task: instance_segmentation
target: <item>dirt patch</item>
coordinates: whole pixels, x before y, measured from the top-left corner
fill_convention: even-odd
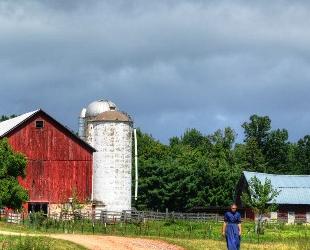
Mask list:
[[[155,250],[184,250],[182,247],[176,246],[165,242],[160,240],[156,240],[137,238],[132,238],[112,236],[89,235],[69,234],[39,234],[41,235],[34,234],[30,234],[11,232],[0,231],[0,234],[11,235],[17,235],[40,236],[47,236],[52,238],[65,240],[73,242],[81,245],[89,249],[94,250]]]

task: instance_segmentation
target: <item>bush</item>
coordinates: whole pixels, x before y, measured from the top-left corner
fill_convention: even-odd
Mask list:
[[[34,212],[29,214],[29,217],[30,223],[35,225],[39,227],[41,227],[44,223],[46,221],[47,217],[42,211],[38,212]]]

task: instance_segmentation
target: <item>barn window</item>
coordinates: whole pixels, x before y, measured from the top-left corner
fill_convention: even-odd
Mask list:
[[[42,213],[46,216],[48,212],[48,203],[40,203],[34,202],[36,203],[29,202],[28,205],[28,211],[35,212],[44,212]]]
[[[44,121],[40,120],[37,120],[36,123],[36,128],[43,128],[44,126]]]

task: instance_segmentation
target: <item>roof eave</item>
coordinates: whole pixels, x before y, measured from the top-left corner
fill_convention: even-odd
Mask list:
[[[41,111],[43,110],[39,109],[35,111],[33,111],[35,112],[20,122],[10,129],[4,133],[5,134],[0,135],[0,139],[5,137],[17,128],[22,124],[30,119],[35,115]]]
[[[24,123],[30,119],[34,116],[41,112],[52,120],[59,125],[71,135],[76,139],[81,142],[84,146],[88,147],[93,152],[94,152],[98,151],[86,142],[76,135],[69,129],[47,113],[41,109],[38,109],[32,114],[10,129],[0,136],[0,138],[4,138],[5,137],[16,129]]]

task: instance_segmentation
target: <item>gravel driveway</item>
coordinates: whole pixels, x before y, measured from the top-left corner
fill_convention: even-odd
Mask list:
[[[39,236],[47,236],[52,238],[65,240],[73,242],[81,245],[89,249],[94,250],[185,250],[178,246],[173,245],[160,240],[156,240],[139,238],[132,238],[113,236],[90,235],[68,234],[29,234],[13,232],[0,231],[0,234],[6,235]]]

